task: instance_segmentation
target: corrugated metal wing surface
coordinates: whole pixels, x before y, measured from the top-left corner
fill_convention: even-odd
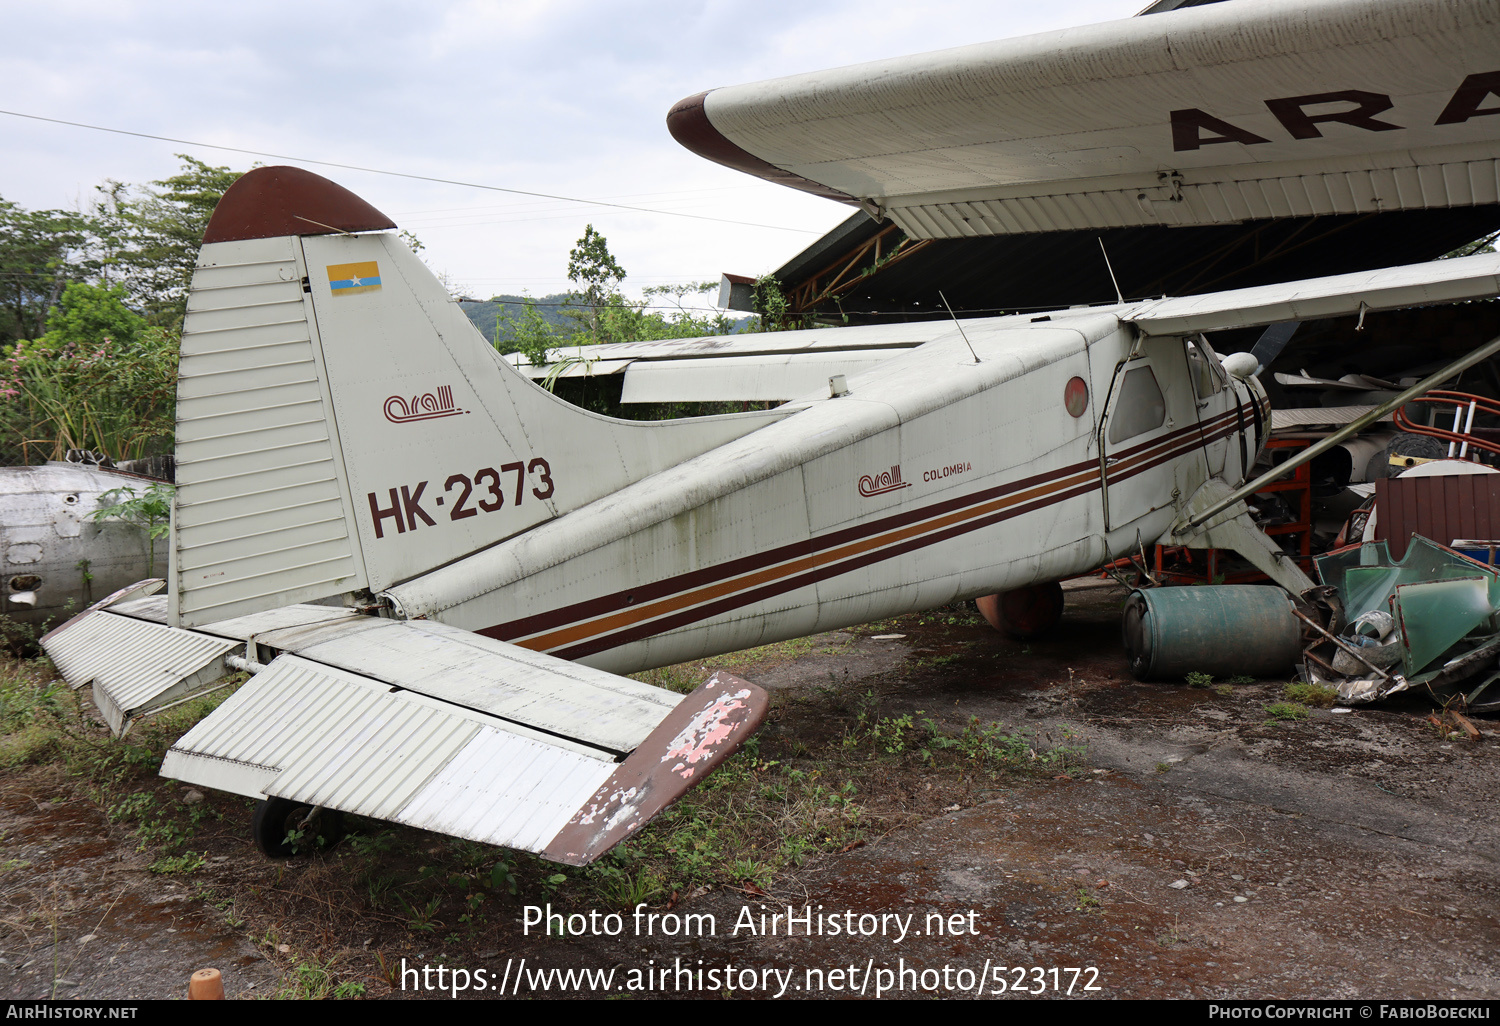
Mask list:
[[[483,842],[539,852],[613,773],[616,765],[490,728],[484,728],[400,812],[400,821],[412,826],[449,833]]]
[[[682,700],[682,696],[610,673],[430,621],[399,621],[375,618],[363,618],[261,635],[258,641],[276,648],[515,723],[618,752],[632,751]]]
[[[238,642],[97,610],[47,637],[43,646],[66,680],[76,687],[93,681],[96,702],[114,732],[120,733],[126,720],[224,674],[223,656]]]
[[[1206,225],[1258,219],[1440,208],[1500,202],[1500,160],[1483,158],[1419,165],[1316,173],[1268,174],[1234,180],[1184,183],[1174,199],[1154,181],[1037,196],[975,197],[962,201],[904,203],[894,200],[886,212],[910,237],[921,239],[1031,233],[1074,229],[1166,225]]]
[[[615,769],[608,755],[559,747],[516,735],[491,717],[446,705],[337,669],[285,654],[240,689],[214,713],[177,742],[163,763],[163,775],[246,795],[274,795],[486,842],[538,850]]]
[[[207,245],[195,271],[183,336],[178,392],[177,492],[173,531],[172,609],[186,627],[362,587],[362,565],[345,523],[345,501],[337,472],[340,461],[305,305],[297,240],[281,238]]]

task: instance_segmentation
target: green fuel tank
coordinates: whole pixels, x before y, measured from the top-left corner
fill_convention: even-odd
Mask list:
[[[1222,675],[1245,675],[1261,678],[1290,674],[1302,651],[1300,623],[1294,614],[1292,601],[1284,590],[1276,586],[1224,585],[1174,587],[1134,590],[1126,601],[1122,621],[1122,635],[1133,675],[1140,680],[1182,679],[1189,671]]]

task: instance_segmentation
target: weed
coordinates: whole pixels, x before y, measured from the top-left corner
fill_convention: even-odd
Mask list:
[[[1171,764],[1164,762],[1158,762],[1155,767],[1156,771],[1159,773],[1168,773],[1172,768]]]
[[[390,830],[381,830],[374,834],[368,835],[360,834],[352,835],[349,839],[349,847],[356,856],[369,856],[389,852],[394,844],[394,833]]]
[[[1080,887],[1077,892],[1077,900],[1075,906],[1075,911],[1084,912],[1096,912],[1102,909],[1102,902],[1096,897],[1090,894],[1087,889]]]
[[[907,743],[907,735],[913,724],[912,714],[904,714],[894,718],[882,718],[875,723],[872,733],[873,741],[890,754],[897,754],[905,750]],[[920,709],[917,715],[922,715]]]
[[[1226,682],[1214,686],[1213,691],[1221,697],[1231,697],[1234,693],[1234,688],[1231,683]]]
[[[408,918],[406,926],[409,932],[434,932],[442,924],[435,919],[441,904],[441,896],[435,896],[425,903],[414,904],[398,893],[396,899]]]
[[[1286,685],[1284,692],[1285,698],[1292,702],[1319,708],[1330,708],[1338,699],[1337,691],[1323,684],[1293,682]]]
[[[597,865],[591,872],[594,892],[603,903],[610,907],[623,909],[632,908],[640,904],[650,904],[663,893],[664,889],[657,874],[647,867],[632,871],[613,865]]]
[[[1191,671],[1185,674],[1185,680],[1188,685],[1192,687],[1207,688],[1213,683],[1213,677],[1211,674],[1195,671]]]
[[[277,999],[298,1000],[322,1000],[334,994],[337,985],[332,971],[333,960],[323,963],[313,960],[299,962],[285,978],[273,997]]]
[[[164,856],[154,861],[149,867],[150,872],[163,875],[183,874],[193,872],[205,865],[205,853],[187,851],[177,856]]]
[[[1310,712],[1307,706],[1296,702],[1277,702],[1268,704],[1264,707],[1269,719],[1265,722],[1269,725],[1277,721],[1301,721],[1309,718]]]
[[[373,909],[379,909],[384,905],[386,897],[397,884],[397,878],[391,874],[380,874],[367,877],[366,882],[366,893],[369,905]]]

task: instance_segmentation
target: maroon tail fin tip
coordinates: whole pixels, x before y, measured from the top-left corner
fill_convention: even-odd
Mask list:
[[[397,227],[391,219],[344,187],[309,171],[289,166],[270,166],[253,169],[235,181],[220,200],[205,231],[202,243],[391,229]]]

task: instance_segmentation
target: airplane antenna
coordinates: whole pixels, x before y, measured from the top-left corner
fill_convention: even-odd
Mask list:
[[[968,339],[958,319],[952,310],[951,306],[946,299],[941,290],[939,290],[939,295],[948,311],[953,319],[960,333],[974,358],[976,364],[981,362],[973,349],[972,344]]]
[[[1124,304],[1123,296],[1101,237],[1095,237],[1099,244],[1108,270],[1117,295],[1118,302],[1122,305]]]
[[[309,218],[299,215],[293,214],[292,216],[297,219],[329,230],[334,232],[348,236],[353,237],[353,233],[346,230],[327,225]]]

